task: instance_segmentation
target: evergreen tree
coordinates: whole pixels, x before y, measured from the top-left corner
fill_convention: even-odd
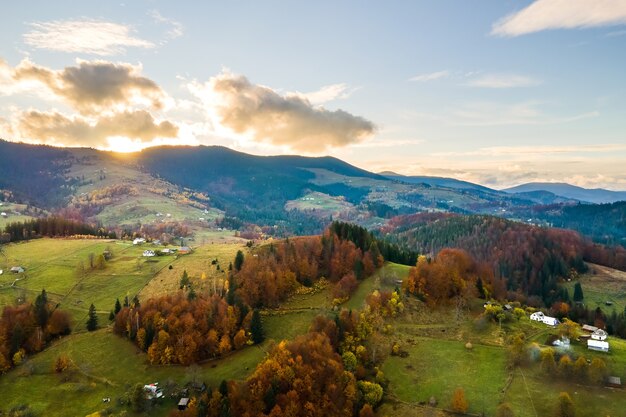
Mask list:
[[[115,304],[114,310],[114,314],[117,315],[120,311],[122,307],[120,302],[119,298],[117,298]]]
[[[184,269],[180,282],[180,289],[182,289],[186,286],[188,286],[190,282],[187,271],[185,270]]]
[[[241,270],[244,260],[244,255],[242,251],[240,250],[238,250],[237,254],[236,254],[234,266],[237,271]]]
[[[139,308],[140,306],[140,302],[138,296],[139,295],[135,295],[132,300],[132,304],[134,308]]]
[[[36,298],[34,308],[35,306],[35,313],[38,324],[43,327],[47,324],[49,316],[47,294],[44,288],[42,291]]]
[[[97,329],[98,327],[98,319],[96,311],[94,304],[91,304],[89,308],[88,317],[88,319],[86,323],[87,329],[89,331],[93,331]]]
[[[584,298],[582,287],[580,283],[581,282],[576,282],[574,287],[574,291],[573,300],[576,302],[581,302]]]
[[[479,298],[484,299],[486,298],[486,294],[484,288],[483,282],[481,278],[479,277],[476,282],[476,286],[479,296]]]
[[[234,276],[231,275],[228,283],[229,285],[227,296],[227,302],[230,306],[235,305],[236,301],[236,288],[237,290],[236,282]]]
[[[109,315],[109,321],[113,321],[115,318],[115,314],[112,310]]]
[[[256,345],[264,341],[265,337],[264,331],[259,311],[255,309],[252,316],[250,325],[251,337],[252,335],[252,340]]]
[[[573,402],[571,398],[567,392],[561,392],[559,395],[559,401],[557,409],[555,413],[556,417],[575,417],[575,408]]]

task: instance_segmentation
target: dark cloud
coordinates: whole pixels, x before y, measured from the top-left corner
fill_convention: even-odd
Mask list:
[[[359,142],[373,134],[376,128],[372,122],[342,110],[330,111],[320,107],[314,107],[307,99],[300,96],[282,96],[270,88],[250,83],[246,77],[227,74],[222,74],[211,79],[209,85],[211,94],[217,95],[216,100],[208,100],[211,107],[216,111],[221,123],[236,132],[252,134],[256,141],[268,142],[275,145],[285,145],[294,150],[309,152],[321,152],[333,147],[340,147]]]

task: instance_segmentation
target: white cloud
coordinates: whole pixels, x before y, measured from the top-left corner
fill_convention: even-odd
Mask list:
[[[626,24],[626,1],[622,0],[537,0],[520,11],[511,14],[496,22],[493,26],[491,34],[501,36],[518,36],[550,29],[566,29],[595,27]]]
[[[132,36],[133,29],[125,25],[100,20],[88,19],[80,20],[59,20],[47,22],[35,22],[30,24],[33,30],[23,35],[24,43],[36,48],[72,53],[84,53],[102,56],[119,54],[123,54],[128,47],[147,48],[155,47],[154,43]]]
[[[562,154],[610,153],[622,151],[626,151],[626,145],[620,144],[599,144],[595,145],[579,145],[555,146],[551,145],[539,146],[499,146],[483,147],[475,150],[462,152],[443,152],[432,154],[435,156],[474,156],[497,157],[510,156],[523,158]]]
[[[332,148],[338,148],[361,142],[375,133],[376,128],[374,124],[364,118],[353,115],[343,110],[328,110],[322,107],[315,107],[307,99],[297,95],[283,95],[268,87],[251,83],[246,77],[227,72],[223,72],[204,83],[191,82],[188,87],[191,93],[202,101],[209,116],[215,121],[216,131],[220,133],[222,127],[240,137],[245,137],[259,144],[267,144],[287,150],[311,153],[324,152]]]
[[[422,82],[434,81],[435,80],[446,78],[450,76],[450,72],[447,70],[442,70],[444,71],[439,71],[430,73],[420,74],[410,78],[409,81]]]
[[[346,83],[339,83],[321,87],[319,90],[306,93],[295,92],[294,94],[309,101],[312,105],[318,105],[339,99],[346,99],[359,88],[350,88]]]
[[[476,87],[500,89],[509,88],[526,87],[539,85],[540,81],[530,77],[516,74],[488,74],[472,79],[466,83],[467,86]]]
[[[155,22],[167,25],[169,28],[166,33],[166,37],[169,39],[174,39],[180,37],[184,34],[184,30],[183,25],[179,22],[175,20],[162,16],[158,10],[152,10],[148,12],[148,16],[152,17]]]

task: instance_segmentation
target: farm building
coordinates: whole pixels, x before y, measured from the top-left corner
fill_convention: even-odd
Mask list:
[[[145,392],[148,399],[162,398],[163,394],[162,390],[158,387],[158,383],[151,383],[153,384],[144,385],[144,392]]]
[[[582,330],[585,332],[592,333],[599,329],[598,328],[598,327],[586,324],[582,326]]]
[[[15,274],[24,273],[25,271],[25,269],[23,267],[19,266],[15,266],[10,269],[10,271],[13,273],[17,273]]]
[[[530,315],[530,320],[541,322],[550,326],[555,326],[559,324],[559,320],[553,317],[546,316],[541,312],[535,312]]]
[[[156,255],[154,251],[152,250],[145,250],[143,253],[143,257],[154,257]]]
[[[588,349],[591,350],[599,351],[604,352],[608,352],[609,350],[609,343],[605,341],[601,341],[589,339],[587,342]]]
[[[608,386],[609,385],[615,387],[621,387],[621,378],[616,376],[609,376],[607,379]]]
[[[178,404],[178,408],[180,411],[184,411],[187,407],[189,403],[189,398],[181,398]]]
[[[601,329],[598,329],[591,334],[591,338],[594,340],[605,341],[608,336],[607,332]]]
[[[192,249],[190,247],[186,246],[182,246],[178,251],[178,253],[183,254],[188,254],[192,252]]]
[[[142,244],[146,242],[146,239],[142,238],[137,238],[133,240],[133,245],[138,245]]]

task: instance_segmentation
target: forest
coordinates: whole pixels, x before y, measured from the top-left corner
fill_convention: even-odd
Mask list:
[[[15,242],[44,237],[59,237],[82,236],[89,236],[109,238],[116,238],[116,233],[101,227],[95,227],[91,225],[77,221],[66,219],[62,217],[54,216],[50,217],[33,219],[22,222],[16,222],[10,223],[4,228],[4,233],[0,234],[0,243]]]
[[[46,291],[42,290],[33,303],[25,303],[14,306],[5,306],[0,317],[0,374],[22,363],[26,356],[40,351],[54,338],[69,334],[71,329],[70,317],[68,313],[59,309],[48,300]]]
[[[495,278],[505,278],[507,290],[512,293],[518,293],[526,297],[537,297],[546,305],[567,298],[557,285],[560,280],[586,270],[585,260],[622,270],[626,265],[626,253],[622,247],[609,247],[591,242],[572,230],[540,227],[490,216],[466,216],[451,214],[426,213],[393,218],[379,233],[389,241],[406,245],[432,257],[445,247],[465,249],[477,262],[488,264]]]

